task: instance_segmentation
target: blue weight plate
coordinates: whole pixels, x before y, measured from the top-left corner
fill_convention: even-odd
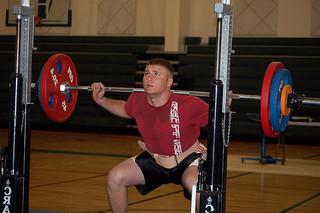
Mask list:
[[[270,90],[270,122],[273,130],[281,132],[285,130],[287,126],[289,120],[290,114],[286,116],[281,115],[281,110],[280,106],[281,102],[281,96],[282,88],[286,85],[290,84],[288,85],[292,86],[292,81],[291,77],[290,72],[288,69],[282,68],[277,70],[273,78]]]

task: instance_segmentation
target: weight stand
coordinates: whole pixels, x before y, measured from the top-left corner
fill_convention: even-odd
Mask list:
[[[30,162],[30,123],[31,87],[31,72],[34,24],[34,18],[32,9],[30,6],[30,1],[21,0],[21,6],[14,6],[12,10],[17,15],[16,32],[17,30],[16,42],[15,71],[11,79],[10,88],[10,102],[8,138],[8,148],[1,158],[0,188],[1,192],[0,212],[29,213],[29,184]]]
[[[282,157],[283,158],[277,158],[277,155],[274,159],[272,156],[268,155],[266,155],[266,136],[262,133],[261,139],[260,152],[260,157],[241,157],[241,161],[243,164],[245,160],[254,160],[258,161],[262,164],[274,164],[278,162],[281,162],[282,166],[285,162],[285,155],[284,146],[283,133],[280,133],[279,137],[278,135],[277,146],[277,150],[281,144],[283,152]]]

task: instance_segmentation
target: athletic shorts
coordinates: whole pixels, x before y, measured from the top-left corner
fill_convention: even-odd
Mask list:
[[[180,162],[177,166],[170,169],[163,167],[156,163],[155,159],[146,151],[138,155],[135,159],[135,161],[140,168],[144,176],[145,181],[145,185],[137,185],[136,187],[139,192],[144,195],[150,192],[158,187],[163,184],[174,183],[178,185],[182,185],[181,181],[183,173],[189,166],[191,164],[197,159],[201,157],[201,153],[192,153]],[[190,193],[184,188],[184,196],[188,199],[192,198],[191,197]]]

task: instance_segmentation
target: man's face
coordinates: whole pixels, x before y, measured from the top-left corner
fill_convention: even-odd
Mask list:
[[[173,82],[172,76],[170,75],[170,71],[166,68],[160,65],[147,65],[147,66],[144,73],[143,82],[144,89],[146,93],[151,94],[159,94],[165,91],[170,90],[171,87]]]

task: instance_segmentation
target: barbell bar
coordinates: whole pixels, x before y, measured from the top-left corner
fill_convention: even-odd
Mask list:
[[[105,92],[114,92],[125,93],[140,92],[144,92],[144,88],[123,87],[105,87]],[[170,91],[176,94],[186,95],[190,95],[200,97],[209,97],[209,92],[202,91],[188,90],[172,90]],[[241,100],[256,100],[260,101],[262,96],[258,95],[253,95],[236,93],[232,93],[231,96],[232,99]],[[75,90],[92,91],[91,87],[89,86],[68,86],[68,84],[64,83],[63,82],[60,86],[60,92],[67,92],[71,90]],[[307,105],[320,106],[320,98],[314,98],[303,96],[299,96],[301,99],[301,104],[303,105]],[[294,97],[290,96],[288,101],[289,101],[291,100],[289,99]]]
[[[117,87],[105,87],[105,92],[114,92],[125,93],[140,92],[144,92],[144,88],[137,88]],[[66,83],[62,83],[60,86],[60,92],[64,93],[68,93],[71,90],[93,91],[92,90],[90,86],[71,86]],[[202,91],[198,91],[178,90],[172,90],[170,91],[176,94],[189,95],[200,97],[209,97],[209,92]],[[238,94],[233,94],[230,96],[234,99],[247,100],[260,100],[261,97],[258,95]]]
[[[105,87],[105,92],[124,93],[140,92],[144,92],[144,88],[142,88],[120,87]],[[59,91],[63,93],[67,93],[71,90],[88,91],[92,91],[91,87],[89,86],[73,86],[67,85],[69,84],[65,82],[60,84]],[[170,91],[176,94],[190,95],[200,97],[209,97],[209,92],[201,91],[176,90],[172,90]],[[232,93],[231,97],[232,99],[241,100],[257,100],[257,101],[261,100],[261,95],[243,94]],[[320,98],[307,97],[302,95],[298,97],[302,98],[300,99],[302,105],[309,105],[320,106]],[[32,89],[36,87],[36,83],[32,83],[31,85]],[[290,96],[289,97],[288,103],[290,100],[290,98],[294,98]]]
[[[125,93],[140,92],[144,92],[144,89],[142,88],[119,87],[105,87],[105,92]],[[66,93],[71,90],[89,91],[93,91],[92,90],[90,86],[70,86],[66,83],[62,83],[60,86],[60,92]],[[201,91],[176,90],[172,90],[170,91],[176,94],[189,95],[200,97],[209,97],[209,92]],[[259,95],[243,94],[232,93],[231,96],[232,99],[241,100],[261,100],[261,96]],[[315,98],[303,96],[299,96],[301,99],[301,104],[304,105],[309,105],[320,106],[320,98]],[[294,97],[290,96],[289,95],[289,99]]]
[[[271,62],[266,70],[263,80],[261,95],[236,94],[232,94],[231,98],[242,100],[260,100],[260,116],[261,124],[264,134],[268,137],[275,137],[286,128],[289,118],[291,109],[303,105],[320,105],[320,98],[310,98],[296,94],[292,89],[292,85],[290,73],[281,62]],[[49,119],[56,122],[64,122],[70,118],[75,108],[79,90],[91,91],[91,86],[79,86],[76,69],[74,64],[70,57],[64,54],[55,54],[50,57],[44,65],[40,74],[37,84],[39,101],[42,109]],[[118,92],[122,93],[143,92],[144,88],[110,87],[105,87],[105,92]],[[191,95],[201,97],[209,97],[209,92],[199,91],[173,90],[171,91],[177,94]],[[31,86],[35,87],[36,83]]]

